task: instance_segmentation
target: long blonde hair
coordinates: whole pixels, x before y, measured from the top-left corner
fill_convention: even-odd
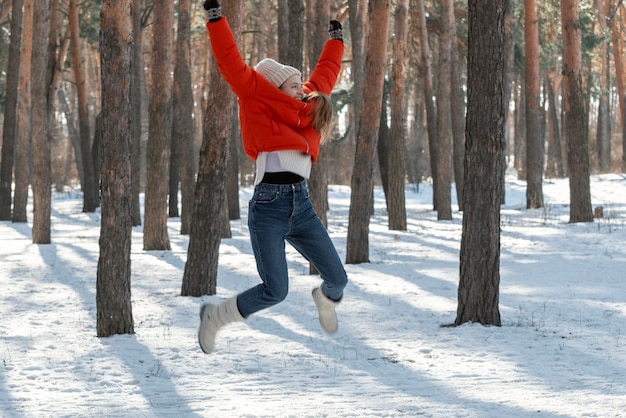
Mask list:
[[[312,125],[315,130],[321,134],[321,143],[324,143],[328,139],[333,121],[333,105],[330,96],[318,91],[314,91],[307,95],[307,100],[313,104],[309,114],[313,116],[313,121]]]

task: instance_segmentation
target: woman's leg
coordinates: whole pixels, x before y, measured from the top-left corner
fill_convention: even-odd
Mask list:
[[[288,271],[285,252],[285,239],[289,226],[289,217],[291,213],[291,199],[285,191],[283,186],[260,184],[256,186],[254,194],[249,204],[248,223],[251,242],[256,261],[257,267],[262,283],[239,294],[237,300],[239,310],[244,318],[260,310],[274,305],[284,300],[288,293]]]
[[[347,283],[347,276],[343,265],[326,229],[317,216],[309,199],[308,192],[294,198],[295,206],[291,229],[286,238],[299,252],[317,268],[323,281],[322,285],[323,295],[334,301],[340,300]]]

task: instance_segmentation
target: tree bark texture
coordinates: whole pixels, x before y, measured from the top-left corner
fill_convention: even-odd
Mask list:
[[[181,289],[181,296],[216,295],[219,251],[222,234],[223,220],[228,218],[224,216],[226,177],[231,123],[230,118],[233,114],[235,98],[213,62],[209,72],[209,93],[203,128],[203,135],[196,186],[194,209],[191,222],[189,243]],[[224,15],[228,17],[229,24],[236,39],[240,38],[243,11],[243,0],[234,0],[222,6]]]
[[[517,178],[520,180],[526,180],[526,169],[527,171],[526,158],[526,107],[525,103],[526,97],[525,88],[515,89],[515,127],[514,150],[514,167],[517,172]]]
[[[606,44],[599,45],[601,65],[599,73],[600,95],[598,101],[597,128],[596,136],[598,152],[598,169],[600,173],[609,173],[611,170],[611,121],[610,98],[611,81],[610,62],[610,56],[611,50],[610,43],[607,39]],[[602,32],[606,32],[609,30],[607,21],[607,17],[609,12],[609,0],[598,0],[598,24]]]
[[[582,72],[581,59],[582,37],[579,18],[578,5],[578,0],[561,0],[561,11],[563,54],[563,84],[565,119],[567,135],[570,194],[570,222],[593,222],[593,215],[590,192],[590,169],[588,143],[587,114],[585,107],[582,84]]]
[[[527,151],[526,155],[527,167],[526,173],[527,185],[526,197],[528,209],[544,207],[542,186],[543,174],[543,153],[544,149],[541,129],[539,100],[540,90],[539,57],[539,39],[537,5],[536,0],[524,0],[525,10],[524,32],[526,65],[525,70],[526,110],[526,137]]]
[[[626,115],[626,75],[625,60],[626,60],[624,48],[623,32],[624,18],[622,12],[622,8],[617,8],[610,18],[609,23],[611,34],[611,41],[615,67],[615,75],[618,93],[620,122],[622,127],[622,136],[623,150],[626,149]],[[626,152],[622,151],[622,172],[626,172]],[[610,5],[614,6],[616,2],[612,1]]]
[[[241,135],[238,120],[238,109],[235,105],[233,109],[233,114],[230,118],[231,123],[229,144],[230,148],[229,152],[226,196],[228,203],[228,220],[237,220],[241,218],[240,211],[239,188],[239,151],[241,147],[240,142]],[[193,194],[192,197],[191,195],[193,205]]]
[[[12,0],[12,13],[10,27],[11,35],[8,62],[6,72],[6,84],[5,103],[0,160],[0,221],[11,220],[12,194],[12,189],[17,130],[18,90],[21,41],[22,36],[23,0]]]
[[[365,89],[365,75],[366,47],[369,39],[368,16],[368,0],[349,0],[349,23],[351,39],[352,55],[351,75],[353,86],[352,106],[350,106],[350,124],[351,140],[356,141],[363,113],[363,104]]]
[[[388,123],[389,112],[387,110],[390,92],[390,83],[385,82],[383,90],[381,111],[379,116],[380,120],[378,133],[377,148],[377,157],[379,165],[379,169],[383,191],[385,198],[387,209],[389,206],[388,198],[390,198],[388,190],[389,184],[390,148],[390,131]]]
[[[23,35],[20,56],[19,94],[17,125],[16,150],[14,174],[15,178],[15,188],[13,201],[12,222],[27,222],[27,210],[29,187],[31,180],[32,165],[31,154],[31,125],[30,121],[31,105],[31,69],[33,29],[33,8],[34,0],[25,0],[23,6]]]
[[[101,172],[102,186],[101,226],[99,243],[100,249],[97,272],[97,337],[106,337],[118,334],[130,334],[134,333],[131,299],[131,237],[132,233],[131,204],[132,197],[130,151],[130,88],[132,48],[131,0],[104,0],[101,13],[102,24],[100,50],[102,66],[101,70],[103,91],[102,102],[102,168]]]
[[[73,75],[76,86],[78,106],[78,121],[80,140],[80,148],[82,157],[84,174],[83,193],[83,212],[94,212],[98,205],[96,179],[92,157],[92,150],[87,97],[88,93],[86,83],[83,66],[83,60],[80,49],[79,19],[78,0],[70,0],[69,11],[69,20],[71,41],[72,61]]]
[[[279,62],[292,66],[299,69],[304,69],[303,60],[303,49],[305,34],[305,6],[302,0],[280,0],[278,10],[278,27],[283,34],[286,30],[286,36],[278,36],[278,52]],[[317,8],[322,10],[329,7],[327,3],[323,1],[323,4],[316,4]],[[325,18],[328,19],[328,13]],[[305,70],[302,75],[306,74]]]
[[[142,127],[142,83],[143,79],[142,74],[143,70],[142,43],[141,0],[132,0],[131,5],[131,10],[133,34],[132,55],[130,96],[131,104],[131,125],[130,129],[131,135],[131,174],[132,196],[132,207],[131,214],[133,227],[141,225],[140,191],[141,187],[141,149]]]
[[[503,102],[505,118],[503,130],[504,132],[505,148],[502,157],[506,166],[507,153],[514,154],[514,146],[509,135],[509,127],[511,122],[515,128],[514,118],[510,111],[510,104],[513,94],[512,94],[515,70],[515,37],[516,17],[515,13],[516,7],[516,0],[504,0],[505,15],[504,16],[504,34],[505,38],[504,49],[504,95]],[[505,176],[502,176],[502,205],[506,201]]]
[[[309,67],[304,71],[305,75],[310,73],[310,69],[314,67],[317,61],[325,43],[328,38],[328,25],[330,13],[329,3],[324,3],[323,5],[310,3],[307,16],[307,32],[311,34],[305,47]],[[327,225],[327,218],[326,213],[328,209],[327,195],[329,160],[328,150],[325,145],[322,145],[317,162],[313,165],[311,175],[308,182],[312,202],[315,209],[323,224]]]
[[[436,178],[437,186],[435,198],[438,220],[452,220],[451,199],[451,186],[453,167],[452,131],[451,102],[451,66],[452,28],[450,24],[450,16],[453,12],[453,0],[446,0],[441,3],[441,32],[439,36],[439,56],[437,97],[436,101],[437,109],[438,142],[437,171],[434,175]]]
[[[369,223],[373,185],[373,161],[376,148],[385,72],[387,46],[387,42],[370,42],[367,50],[365,84],[368,88],[368,94],[364,97],[361,121],[357,141],[355,160],[351,183],[351,198],[347,239],[346,263],[351,264],[369,262]],[[371,0],[370,5],[370,16],[375,16],[370,22],[370,28],[369,39],[374,40],[387,39],[389,31],[389,25],[391,4],[391,0]]]
[[[95,178],[98,178],[98,189],[100,189],[100,175],[102,163],[101,147],[102,145],[102,112],[99,112],[96,116],[94,123],[94,129],[91,159],[93,163],[94,173],[98,173]],[[98,197],[98,204],[99,202],[99,196]],[[102,101],[102,98],[99,99]]]
[[[51,144],[51,173],[53,176],[52,181],[56,191],[62,191],[65,185],[63,182],[64,175],[60,172],[65,165],[62,157],[58,158],[58,147],[63,145],[64,141],[59,141],[56,134],[62,127],[62,125],[57,117],[57,111],[56,107],[57,99],[57,94],[63,80],[64,60],[69,49],[71,41],[66,39],[60,40],[59,31],[63,29],[63,21],[59,12],[59,4],[60,0],[51,0],[49,10],[48,63],[47,74],[48,116],[49,132]],[[66,28],[65,36],[70,36],[69,23]],[[99,94],[99,89],[92,90],[94,98]],[[80,59],[88,60],[88,56],[84,53]],[[97,191],[93,191],[94,196],[97,196]],[[81,187],[84,183],[84,177],[82,180]]]
[[[49,14],[48,12],[49,21],[47,29],[48,33],[47,41],[48,45],[47,74],[46,72],[47,82],[49,87],[48,92],[48,106],[49,118],[51,118],[54,110],[54,99],[56,91],[60,84],[61,78],[57,79],[57,84],[55,84],[54,76],[57,69],[62,70],[61,58],[65,58],[65,55],[58,54],[58,32],[59,28],[62,28],[61,17],[59,11],[59,4],[60,0],[49,0]],[[39,7],[39,3],[35,3],[35,6]],[[70,29],[68,27],[68,34]]]
[[[169,216],[178,216],[178,187],[179,181],[181,186],[182,211],[191,213],[193,209],[193,193],[195,182],[194,146],[193,117],[193,97],[191,71],[191,45],[190,41],[191,5],[190,0],[180,0],[178,10],[178,23],[176,57],[174,72],[173,105],[172,138],[172,166],[170,172],[169,201]]]
[[[281,31],[289,33],[291,27],[289,17],[289,9],[291,1],[289,0],[277,0],[276,28],[281,28]],[[277,36],[278,57],[278,61],[290,65],[294,66],[289,63],[289,44],[291,40],[289,36]],[[295,67],[299,69],[303,67]],[[296,1],[301,2],[301,0]]]
[[[170,152],[172,109],[172,37],[174,6],[173,0],[161,0],[154,3],[154,25],[151,76],[151,84],[149,106],[149,134],[147,148],[147,177],[145,197],[144,232],[144,250],[170,250],[170,245],[167,228],[167,204]]]
[[[34,9],[33,26],[38,29],[33,31],[32,52],[31,91],[32,96],[31,125],[31,131],[33,170],[32,188],[33,192],[33,216],[32,239],[35,244],[49,244],[51,240],[51,166],[48,109],[48,36],[50,9],[48,0],[39,1]]]
[[[330,12],[330,8],[328,2],[323,2],[323,4],[315,4],[311,2],[308,7],[306,23],[307,33],[312,34],[308,39],[306,46],[307,61],[310,67],[304,72],[309,75],[310,69],[314,67],[317,61],[325,43],[328,38],[328,28]],[[323,225],[327,227],[327,221],[328,201],[327,197],[328,189],[328,172],[330,165],[330,160],[329,147],[326,145],[321,145],[320,154],[315,164],[313,165],[308,183],[310,193],[310,197],[314,208]],[[313,264],[309,262],[309,270],[310,274],[317,274],[319,273]],[[301,2],[295,2],[292,6],[290,1],[290,13],[295,4]],[[295,37],[289,42],[292,44],[299,38]],[[290,25],[290,32],[293,30]]]
[[[500,216],[502,177],[504,171],[502,155],[504,144],[503,126],[504,122],[503,90],[504,76],[504,47],[503,0],[469,0],[468,65],[468,105],[466,139],[464,204],[457,314],[455,325],[471,322],[500,326],[499,302]]]
[[[465,139],[465,117],[466,111],[461,70],[465,67],[459,56],[456,20],[454,9],[454,1],[452,4],[448,13],[448,19],[450,27],[451,46],[450,51],[450,69],[451,109],[452,147],[453,168],[452,173],[455,184],[456,195],[459,211],[463,211],[463,198]]]
[[[191,72],[191,0],[181,0],[178,6],[178,36],[176,54],[176,66],[174,70],[174,118],[172,126],[172,144],[177,141],[180,158],[179,166],[182,204],[181,221],[181,233],[189,234],[189,222],[193,208],[193,194],[196,183],[195,175],[197,170],[194,146],[193,99]]]
[[[400,0],[396,2],[394,22],[393,63],[391,71],[392,85],[390,99],[391,114],[389,160],[387,200],[388,226],[390,230],[407,231],[405,195],[406,174],[405,169],[405,153],[406,147],[405,140],[407,133],[406,89],[405,85],[406,79],[406,60],[408,36],[408,0]]]
[[[598,151],[598,168],[600,173],[609,173],[611,170],[611,122],[610,99],[609,93],[611,82],[610,68],[609,64],[610,48],[608,43],[602,53],[602,69],[599,75],[601,82],[600,89],[601,89],[598,106],[597,125],[597,131],[596,135]]]

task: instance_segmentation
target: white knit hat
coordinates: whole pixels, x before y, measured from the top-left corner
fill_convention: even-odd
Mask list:
[[[294,75],[302,76],[300,70],[290,66],[279,63],[272,59],[266,58],[261,61],[255,66],[255,70],[277,87],[279,87],[288,79]]]

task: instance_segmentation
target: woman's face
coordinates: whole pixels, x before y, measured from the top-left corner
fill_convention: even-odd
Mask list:
[[[295,74],[289,78],[280,86],[280,90],[282,91],[291,97],[301,101],[304,97],[304,93],[302,88],[303,82],[302,84],[301,75]]]

